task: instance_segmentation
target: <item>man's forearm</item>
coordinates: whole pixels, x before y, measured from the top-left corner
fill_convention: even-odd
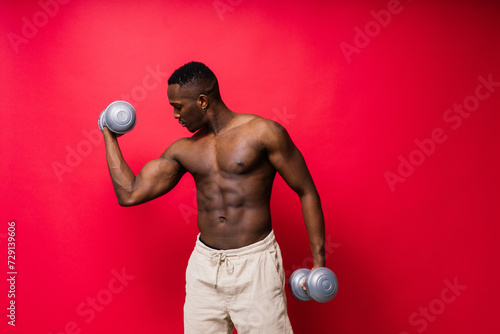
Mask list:
[[[318,193],[315,191],[311,191],[304,194],[300,197],[304,221],[306,226],[307,231],[314,262],[314,268],[321,267],[326,265],[325,256],[325,229],[324,218],[320,200]]]
[[[104,128],[104,139],[106,147],[106,156],[110,174],[116,195],[120,204],[124,204],[128,194],[131,192],[135,178],[134,173],[125,161],[119,147],[116,136],[106,128]]]

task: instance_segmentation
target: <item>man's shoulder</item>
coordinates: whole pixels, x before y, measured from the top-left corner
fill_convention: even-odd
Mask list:
[[[188,145],[191,140],[192,142],[192,137],[185,137],[175,140],[169,147],[169,149],[178,149],[183,147],[184,146]]]
[[[167,148],[162,155],[163,158],[167,158],[177,160],[179,153],[185,150],[186,146],[190,144],[191,138],[187,137],[183,138],[178,139],[168,146]]]
[[[277,122],[257,115],[247,114],[241,114],[240,118],[242,123],[240,132],[239,129],[234,129],[241,135],[245,136],[246,140],[253,139],[258,145],[266,148],[270,148],[281,145],[289,140],[288,134],[285,128]]]
[[[270,130],[279,130],[284,129],[280,124],[273,120],[268,119],[258,115],[252,114],[238,114],[239,121],[242,125],[250,127],[252,130],[268,132]]]

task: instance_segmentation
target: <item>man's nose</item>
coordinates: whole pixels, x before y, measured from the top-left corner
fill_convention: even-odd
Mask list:
[[[175,119],[179,119],[180,118],[180,114],[179,113],[174,111],[174,117]]]

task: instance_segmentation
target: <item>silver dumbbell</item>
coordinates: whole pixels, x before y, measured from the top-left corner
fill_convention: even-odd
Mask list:
[[[104,111],[102,111],[98,119],[98,125],[100,130],[103,131],[104,126],[108,127],[109,130],[113,132],[119,136],[131,131],[134,127],[136,123],[136,115],[134,107],[129,103],[125,101],[115,101],[110,104]]]
[[[311,271],[308,269],[298,269],[292,274],[289,280],[289,285],[293,296],[300,301],[308,301],[312,299],[318,302],[324,303],[329,301],[334,298],[338,290],[338,282],[335,274],[329,269],[325,267],[321,267]],[[306,291],[304,291],[301,284],[305,282]]]

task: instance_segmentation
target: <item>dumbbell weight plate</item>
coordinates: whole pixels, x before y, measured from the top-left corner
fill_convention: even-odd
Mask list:
[[[136,119],[135,110],[133,106],[129,103],[124,101],[115,101],[110,104],[106,109],[105,116],[105,122],[110,130],[117,134],[123,134],[132,130],[136,123]]]
[[[297,269],[291,276],[289,280],[289,285],[293,296],[297,299],[301,301],[308,301],[312,299],[307,293],[308,292],[304,291],[301,285],[304,281],[305,282],[310,272],[310,270],[306,269]]]
[[[105,125],[104,121],[105,111],[107,110],[103,110],[99,116],[98,121],[98,126],[101,131],[103,131],[104,125]]]
[[[325,267],[321,267],[312,271],[309,275],[306,280],[306,289],[310,297],[316,301],[323,303],[327,302],[334,298],[338,290],[338,282],[335,274],[329,269]]]

